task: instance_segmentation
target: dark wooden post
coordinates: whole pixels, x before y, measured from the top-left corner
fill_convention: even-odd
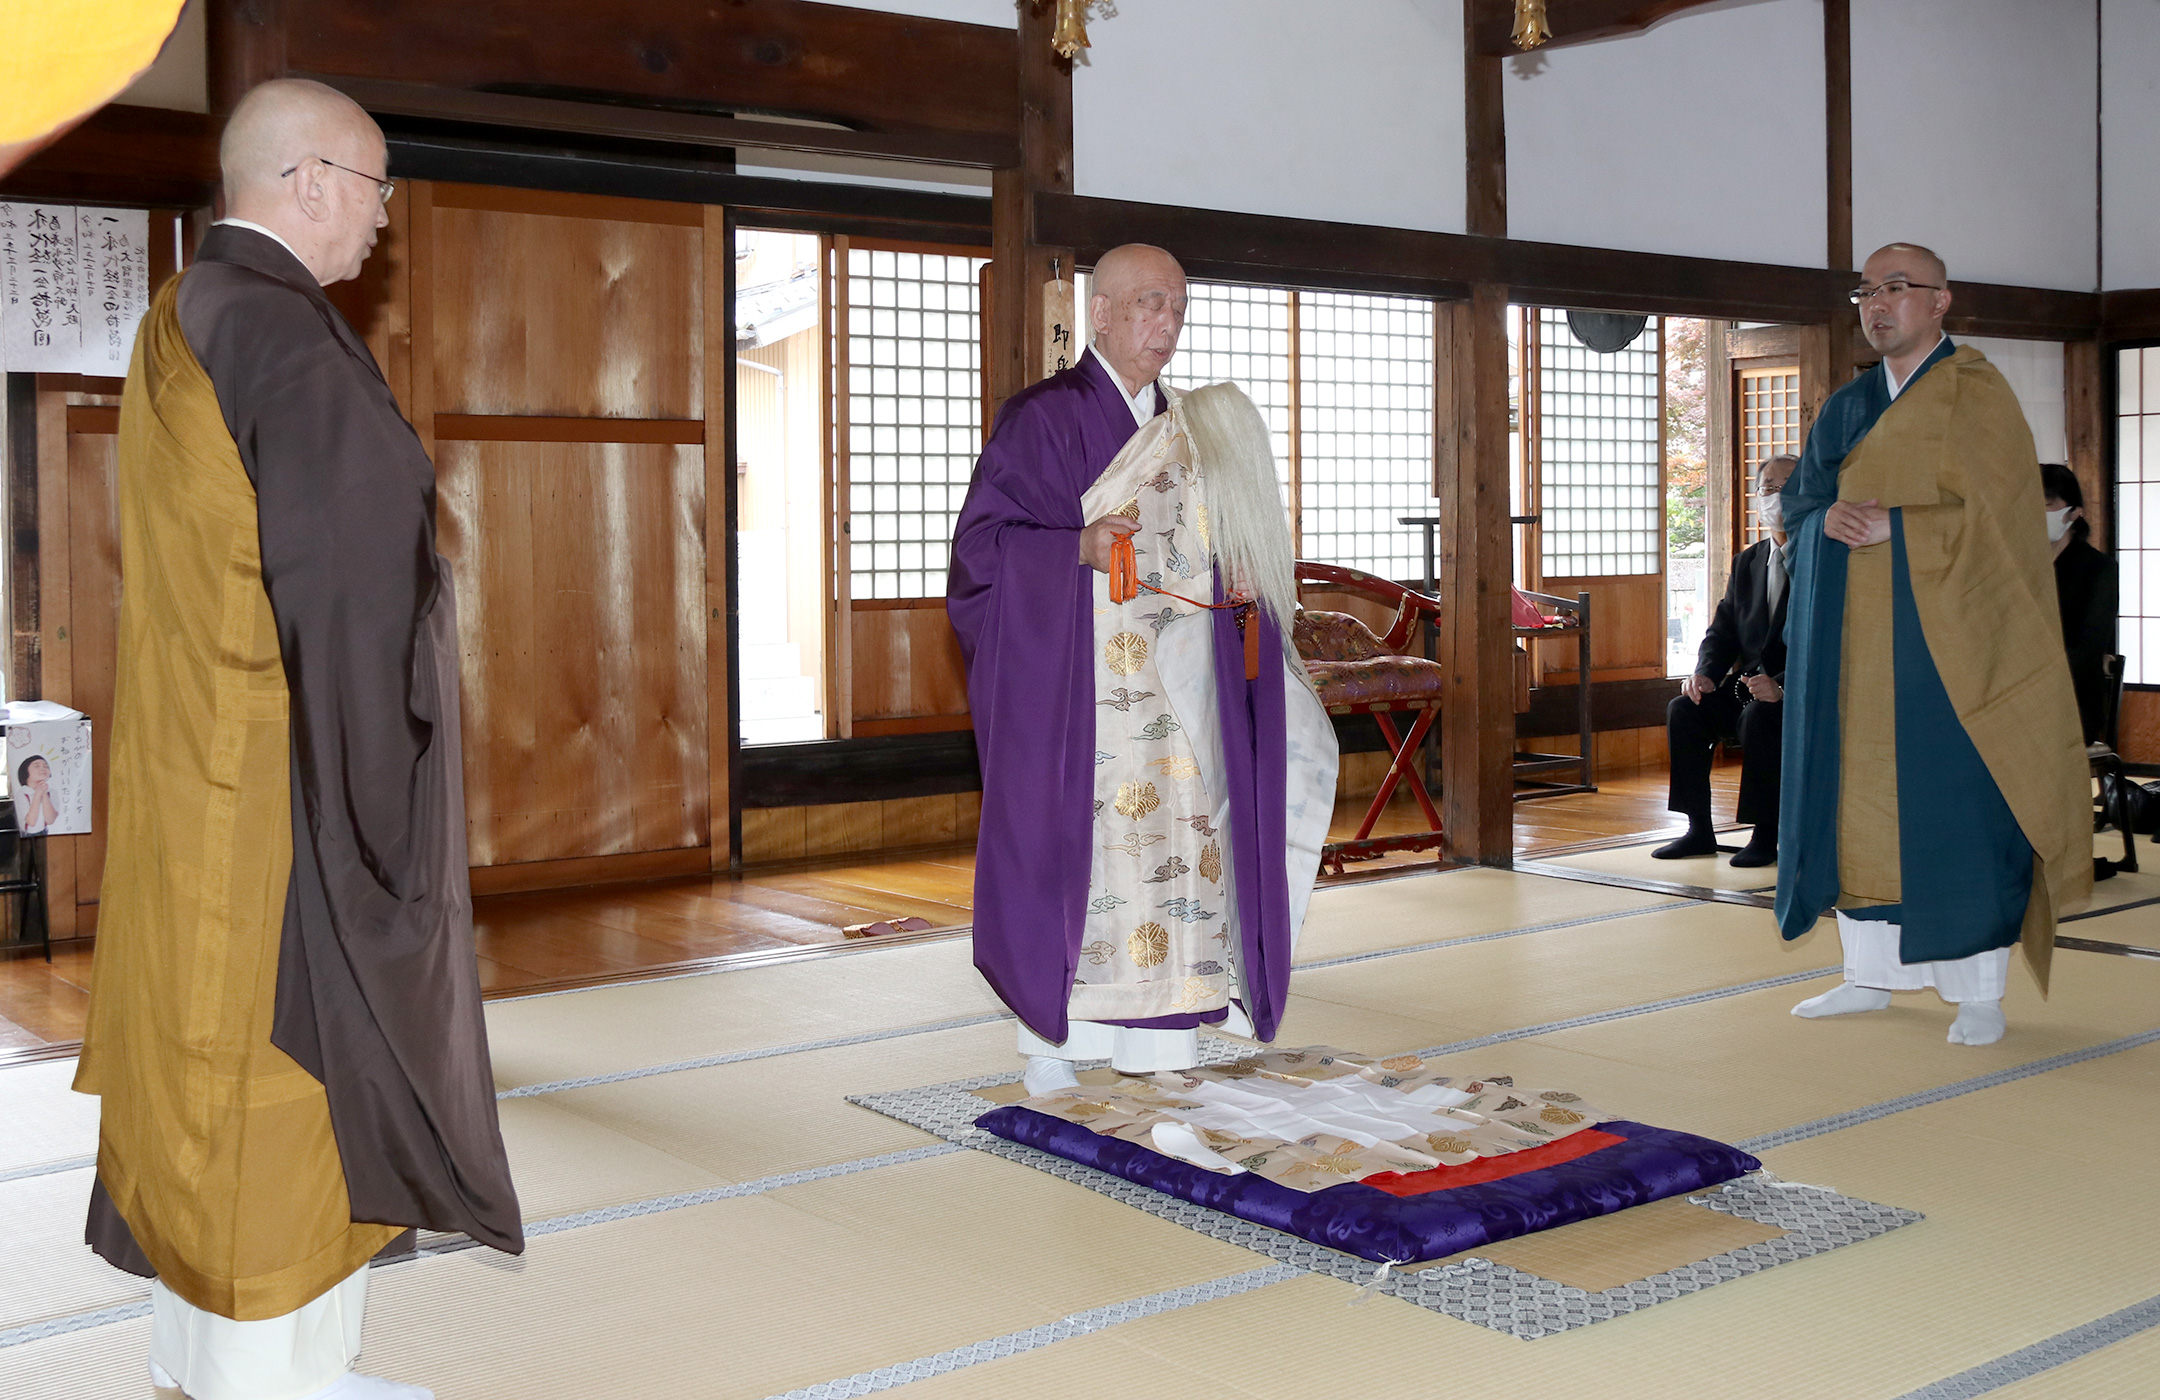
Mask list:
[[[1444,371],[1452,377],[1452,451],[1442,452],[1437,492],[1441,502],[1441,590],[1445,605],[1442,646],[1447,675],[1442,715],[1443,813],[1447,858],[1500,867],[1512,864],[1513,754],[1515,750],[1511,613],[1512,548],[1509,515],[1507,288],[1479,283],[1468,302],[1446,307],[1448,342]]]
[[[1850,0],[1823,0],[1826,87],[1827,268],[1841,272],[1855,269],[1852,220],[1852,150]]]
[[[2100,340],[2075,340],[2064,345],[2064,362],[2067,464],[2075,474],[2084,496],[2084,514],[2092,530],[2090,542],[2095,549],[2108,550],[2112,533],[2111,498],[2105,466],[2105,447],[2109,425],[2102,390],[2105,349]]]
[[[991,319],[989,379],[993,414],[1014,392],[1041,377],[1044,289],[1054,273],[1072,281],[1075,271],[1072,250],[1037,245],[1033,229],[1033,198],[1039,192],[1072,192],[1072,104],[1071,65],[1051,49],[1052,8],[1032,0],[1021,0],[1017,35],[1021,165],[993,172],[993,261],[990,275]],[[1080,324],[1085,324],[1085,307],[1078,308]]]

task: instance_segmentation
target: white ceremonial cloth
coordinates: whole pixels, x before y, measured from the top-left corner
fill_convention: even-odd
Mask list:
[[[152,1285],[153,1310],[150,1362],[193,1400],[298,1400],[332,1385],[352,1366],[361,1349],[368,1269],[365,1265],[295,1312],[264,1320],[236,1321],[195,1307],[155,1280]]]
[[[1135,1074],[1149,1074],[1194,1068],[1199,1062],[1198,1029],[1156,1029],[1119,1026],[1101,1022],[1073,1019],[1068,1021],[1068,1039],[1061,1044],[1047,1041],[1029,1029],[1023,1021],[1018,1026],[1018,1047],[1020,1054],[1074,1060],[1109,1060],[1115,1069]]]
[[[1861,987],[1897,992],[1934,988],[1946,1002],[1999,1001],[2005,995],[2011,947],[1990,950],[1962,959],[1908,964],[1900,961],[1900,925],[1888,922],[1855,920],[1839,910],[1836,918],[1844,957],[1844,979]]]
[[[1141,427],[1157,415],[1156,381],[1151,381],[1135,393],[1127,393],[1122,378],[1110,364],[1098,354],[1091,341],[1083,356],[1094,356],[1117,390],[1134,418],[1136,427]]]

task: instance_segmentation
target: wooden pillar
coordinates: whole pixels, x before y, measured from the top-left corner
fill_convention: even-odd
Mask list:
[[[1464,26],[1466,121],[1466,232],[1475,235],[1505,238],[1507,231],[1507,185],[1504,119],[1504,58],[1477,53],[1474,3],[1463,4]]]
[[[1735,549],[1736,494],[1744,494],[1750,487],[1737,470],[1739,460],[1733,428],[1733,374],[1727,335],[1730,322],[1709,319],[1705,324],[1706,431],[1705,436],[1705,559],[1708,597],[1714,601],[1723,597]]]
[[[288,67],[285,42],[288,20],[284,12],[284,0],[205,0],[207,97],[211,113],[228,114],[248,90],[264,81],[286,75]]]
[[[2108,550],[2112,534],[2112,498],[2105,466],[2109,424],[2102,390],[2105,348],[2098,340],[2068,342],[2064,347],[2064,386],[2068,463],[2084,494],[2084,513],[2092,532],[2090,542],[2095,549]]]
[[[1852,211],[1851,25],[1849,0],[1824,0],[1827,210],[1826,267],[1836,271],[1854,270]]]
[[[1510,585],[1512,570],[1509,512],[1507,288],[1479,283],[1468,302],[1446,307],[1448,351],[1444,368],[1453,384],[1452,450],[1441,453],[1437,487],[1441,517],[1442,660],[1447,670],[1442,716],[1443,816],[1447,858],[1505,868],[1512,863],[1514,712]]]
[[[1072,192],[1072,66],[1050,47],[1054,8],[1026,1],[1020,4],[1017,38],[1021,149],[1020,167],[993,171],[993,246],[988,373],[993,415],[1012,394],[1043,376],[1042,353],[1044,288],[1055,272],[1070,281],[1075,271],[1072,250],[1037,245],[1033,231],[1033,196],[1039,192]],[[1084,326],[1085,308],[1078,308]]]

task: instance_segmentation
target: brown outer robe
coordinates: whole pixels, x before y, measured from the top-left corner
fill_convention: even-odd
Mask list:
[[[499,1133],[471,933],[457,703],[457,650],[449,571],[434,551],[434,472],[366,348],[291,253],[253,231],[221,226],[206,237],[196,266],[162,291],[143,326],[123,403],[119,479],[124,588],[101,928],[78,1089],[102,1095],[99,1171],[87,1231],[92,1246],[119,1267],[156,1274],[191,1304],[244,1321],[292,1312],[360,1266],[404,1226],[463,1232],[502,1250],[522,1249],[521,1219]]]

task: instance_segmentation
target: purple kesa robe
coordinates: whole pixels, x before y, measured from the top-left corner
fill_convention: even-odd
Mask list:
[[[1074,367],[1020,391],[1001,409],[955,529],[947,610],[963,649],[983,784],[974,899],[974,961],[994,990],[1031,1030],[1055,1043],[1068,1037],[1068,1007],[1085,928],[1092,851],[1096,708],[1092,667],[1092,571],[1078,560],[1082,497],[1133,435],[1134,420],[1107,367],[1092,353]],[[1283,639],[1272,619],[1259,612],[1261,679],[1245,681],[1242,640],[1230,611],[1213,613],[1218,718],[1225,756],[1219,781],[1231,796],[1230,853],[1235,879],[1244,1007],[1261,1039],[1272,1039],[1286,998],[1292,937],[1285,831],[1286,788]],[[1171,1029],[1222,1021],[1219,1009],[1115,1024]]]

